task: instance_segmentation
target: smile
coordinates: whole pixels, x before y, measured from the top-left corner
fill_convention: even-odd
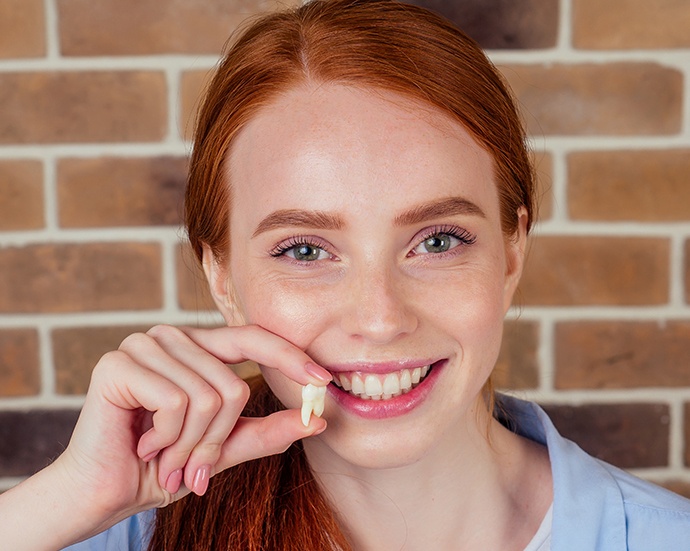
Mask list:
[[[351,395],[363,400],[388,400],[400,396],[409,392],[422,382],[431,369],[430,365],[408,369],[403,369],[393,372],[382,374],[354,372],[345,372],[334,374],[333,384]]]

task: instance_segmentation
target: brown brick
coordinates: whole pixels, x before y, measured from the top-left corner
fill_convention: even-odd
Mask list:
[[[37,395],[40,391],[41,381],[40,373],[38,333],[32,329],[0,329],[0,397]]]
[[[686,466],[690,467],[690,403],[686,403],[685,406],[684,424],[685,444],[684,457]]]
[[[43,178],[43,170],[41,162],[28,160],[2,160],[0,164],[0,213],[0,231],[37,229],[43,227],[44,223]]]
[[[119,158],[65,159],[58,162],[58,193],[60,225],[66,227],[140,226],[176,225],[181,223],[183,198],[187,166],[186,159],[174,157],[159,157],[155,158]]]
[[[690,238],[685,243],[685,252],[684,254],[685,258],[685,297],[686,303],[690,303]]]
[[[53,357],[56,374],[56,390],[58,394],[69,394],[78,395],[85,394],[88,388],[92,370],[103,354],[109,351],[117,349],[123,340],[131,333],[147,331],[149,326],[120,326],[118,327],[85,327],[56,329],[52,332],[53,352]]]
[[[503,340],[500,354],[492,375],[494,384],[497,388],[510,389],[524,389],[537,387],[539,382],[538,361],[537,357],[539,342],[538,334],[539,328],[538,323],[522,321],[510,321],[505,323]]]
[[[31,475],[46,466],[62,452],[68,443],[78,416],[78,411],[66,410],[35,410],[26,412],[12,411],[0,411],[0,476],[10,476],[15,477]]]
[[[57,4],[60,23],[60,42],[63,55],[74,56],[107,55],[141,55],[175,53],[219,53],[232,30],[248,16],[273,9],[277,6],[297,5],[299,0],[207,0],[200,2],[193,0],[183,0],[172,2],[161,2],[157,0],[99,0],[96,4],[90,0],[63,0]]]
[[[669,435],[669,407],[661,404],[633,403],[624,404],[588,404],[579,406],[557,405],[545,406],[546,410],[561,434],[577,443],[587,452],[603,460],[623,468],[661,467],[668,465]]]
[[[43,0],[4,0],[0,4],[0,58],[22,58],[43,56],[45,52],[45,37],[44,4]]]
[[[576,47],[588,49],[685,48],[690,47],[690,3],[682,0],[657,0],[653,2],[646,0],[608,0],[604,3],[600,0],[573,0],[573,42]]]
[[[670,245],[667,239],[592,236],[543,236],[534,238],[528,252],[524,273],[516,298],[516,304],[539,305],[656,305],[666,303],[669,297],[669,277]]]
[[[66,72],[0,73],[0,144],[89,142],[156,141],[164,136],[167,124],[166,105],[166,84],[163,72],[145,71],[64,71]]]
[[[569,213],[572,218],[588,220],[640,221],[645,222],[690,220],[690,188],[688,176],[690,172],[690,149],[659,151],[616,151],[571,153],[568,157],[568,199]]]
[[[504,67],[503,71],[522,105],[529,132],[534,135],[636,135],[675,134],[681,129],[683,94],[683,76],[679,71],[652,63],[610,63],[606,64],[544,65],[528,65]]]
[[[690,482],[684,480],[672,479],[673,480],[655,481],[651,481],[675,493],[690,499]]]
[[[655,322],[598,321],[594,322],[569,322],[557,323],[555,331],[556,363],[555,386],[560,389],[597,388],[676,387],[690,386],[690,321],[673,321],[662,324]]]
[[[0,313],[74,312],[84,311],[156,309],[162,307],[162,292],[160,246],[148,243],[85,243],[81,244],[50,244],[0,249],[0,272],[3,276],[0,280]]]
[[[180,107],[180,126],[179,130],[182,137],[188,140],[192,139],[198,109],[200,105],[201,98],[213,75],[213,70],[203,70],[187,71],[182,74],[180,84],[180,92],[181,96]]]
[[[179,306],[184,310],[196,311],[215,310],[215,305],[209,289],[205,275],[188,244],[184,244],[179,247],[177,253],[177,267],[178,301]]]
[[[482,48],[495,49],[514,49],[547,48],[555,46],[557,37],[559,4],[557,0],[514,0],[509,2],[502,0],[465,0],[461,2],[444,0],[407,0],[407,2],[431,9],[443,15],[452,21],[481,44]]]

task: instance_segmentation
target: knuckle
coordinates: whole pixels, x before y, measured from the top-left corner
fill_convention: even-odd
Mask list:
[[[168,409],[176,413],[184,412],[187,408],[189,403],[189,398],[185,392],[178,388],[179,389],[172,389],[166,399],[166,405]]]
[[[135,350],[150,346],[154,340],[146,333],[137,332],[129,335],[122,341],[120,345],[119,350]]]
[[[220,396],[210,387],[207,387],[199,393],[195,398],[195,409],[201,414],[205,416],[214,416],[221,409],[222,403]]]
[[[232,381],[223,387],[222,396],[223,394],[223,400],[232,403],[240,403],[244,404],[249,400],[250,392],[250,388],[244,380],[237,378]]]
[[[145,334],[158,341],[175,342],[186,340],[187,336],[180,328],[171,325],[163,324],[159,324],[150,328]]]

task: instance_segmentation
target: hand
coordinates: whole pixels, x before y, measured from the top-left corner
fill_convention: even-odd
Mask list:
[[[98,519],[94,534],[139,511],[164,506],[192,491],[200,495],[206,491],[209,478],[220,471],[247,460],[282,452],[296,440],[324,431],[325,420],[312,416],[308,427],[303,427],[298,410],[281,411],[264,418],[243,418],[240,414],[249,396],[249,387],[226,366],[248,360],[277,369],[299,384],[327,385],[331,375],[317,365],[302,351],[283,339],[257,326],[229,327],[217,329],[199,329],[158,326],[143,334],[136,334],[126,338],[118,350],[105,355],[95,367],[86,401],[68,448],[56,463],[75,494],[75,499],[88,505]]]

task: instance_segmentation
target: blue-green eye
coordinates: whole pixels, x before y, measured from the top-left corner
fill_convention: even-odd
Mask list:
[[[421,236],[421,241],[412,251],[412,255],[439,254],[445,253],[461,245],[471,245],[476,241],[476,237],[467,231],[460,228],[434,228]]]
[[[310,244],[301,244],[289,248],[282,253],[285,255],[299,261],[311,261],[322,260],[330,257],[330,254],[321,248]]]

